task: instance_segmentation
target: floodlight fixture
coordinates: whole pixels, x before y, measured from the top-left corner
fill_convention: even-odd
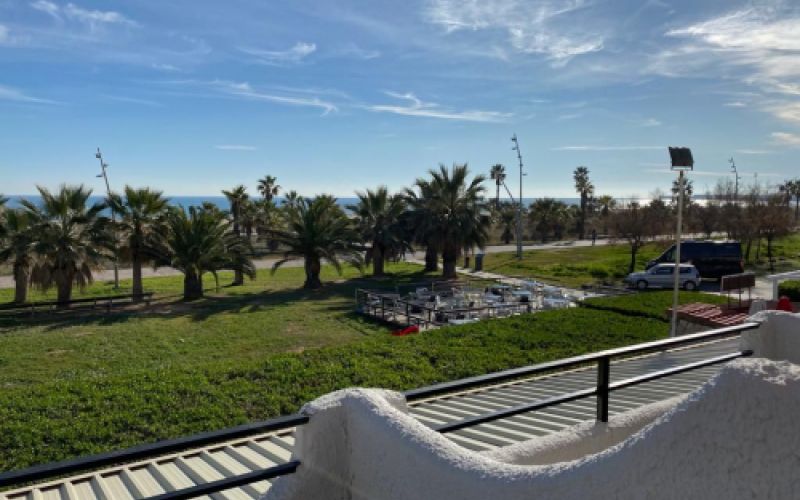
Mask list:
[[[684,147],[670,147],[668,148],[671,159],[671,170],[686,170],[690,171],[693,170],[694,160],[690,148]]]

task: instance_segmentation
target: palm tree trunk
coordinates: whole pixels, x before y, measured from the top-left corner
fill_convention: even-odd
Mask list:
[[[15,282],[15,289],[14,302],[18,304],[26,303],[27,299],[28,279],[27,267],[15,262],[13,269],[13,274]]]
[[[499,181],[496,185],[496,207],[498,210],[500,206],[499,201],[500,184]]]
[[[320,278],[321,264],[319,258],[315,257],[310,257],[306,256],[304,267],[305,267],[306,279],[304,284],[304,288],[309,289],[316,289],[321,287],[322,285]]]
[[[74,278],[74,273],[66,273],[66,276],[62,275],[60,279],[56,278],[57,296],[57,302],[63,306],[71,300],[72,286]]]
[[[381,246],[373,242],[372,247],[372,254],[373,276],[380,277],[384,275],[384,261],[385,257]]]
[[[442,277],[445,279],[457,279],[456,266],[458,254],[457,248],[450,245],[446,245],[442,252],[443,264],[443,272]]]
[[[244,284],[244,275],[241,269],[234,269],[234,279],[231,286],[240,286]],[[241,236],[237,213],[235,213],[234,216],[233,231],[237,236]]]
[[[133,301],[138,302],[142,300],[143,291],[142,274],[142,264],[141,259],[137,252],[132,255],[132,287]]]
[[[192,271],[186,271],[184,278],[184,300],[191,300],[198,299],[203,297],[203,292],[202,275]]]
[[[438,270],[438,253],[436,247],[431,245],[426,246],[425,261],[425,265],[424,272],[434,272]]]

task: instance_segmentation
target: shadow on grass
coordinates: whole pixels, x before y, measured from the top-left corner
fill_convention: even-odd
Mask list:
[[[124,306],[107,312],[101,309],[79,308],[67,310],[43,311],[32,315],[28,312],[0,314],[0,329],[11,330],[39,326],[52,330],[68,326],[87,325],[110,325],[124,323],[132,319],[145,318],[168,318],[187,317],[196,322],[202,322],[215,315],[227,313],[244,314],[261,312],[273,308],[306,301],[331,302],[321,307],[325,310],[352,318],[361,317],[354,312],[354,296],[357,288],[392,290],[397,287],[423,283],[427,284],[439,279],[421,271],[391,275],[381,278],[362,276],[324,284],[322,288],[315,290],[299,288],[272,290],[241,291],[240,287],[224,286],[219,288],[211,287],[206,289],[207,297],[194,301],[183,301],[181,295],[158,295],[150,306]]]

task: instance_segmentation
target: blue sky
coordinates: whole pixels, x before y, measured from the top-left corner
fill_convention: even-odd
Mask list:
[[[123,1],[0,0],[0,193],[32,193],[36,184],[85,183],[101,190],[94,150],[99,145],[107,158],[112,185],[151,185],[174,195],[214,194],[240,182],[252,187],[263,174],[277,175],[280,185],[309,195],[324,192],[349,197],[354,190],[384,184],[397,190],[439,163],[468,162],[476,173],[499,161],[513,173],[517,165],[509,138],[517,133],[526,163],[525,196],[573,196],[571,173],[576,165],[587,165],[598,192],[619,196],[642,195],[670,186],[666,145],[687,145],[695,151],[697,192],[727,173],[732,155],[745,178],[774,184],[800,174],[800,5],[796,2],[572,0],[276,1]]]

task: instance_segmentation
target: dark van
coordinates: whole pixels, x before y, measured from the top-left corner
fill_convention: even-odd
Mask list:
[[[690,241],[682,241],[681,246],[681,262],[693,264],[698,270],[703,278],[719,278],[725,275],[742,273],[744,269],[741,246],[740,242]],[[657,258],[647,263],[646,269],[660,263],[674,263],[675,259],[674,251],[676,246],[674,244]]]

